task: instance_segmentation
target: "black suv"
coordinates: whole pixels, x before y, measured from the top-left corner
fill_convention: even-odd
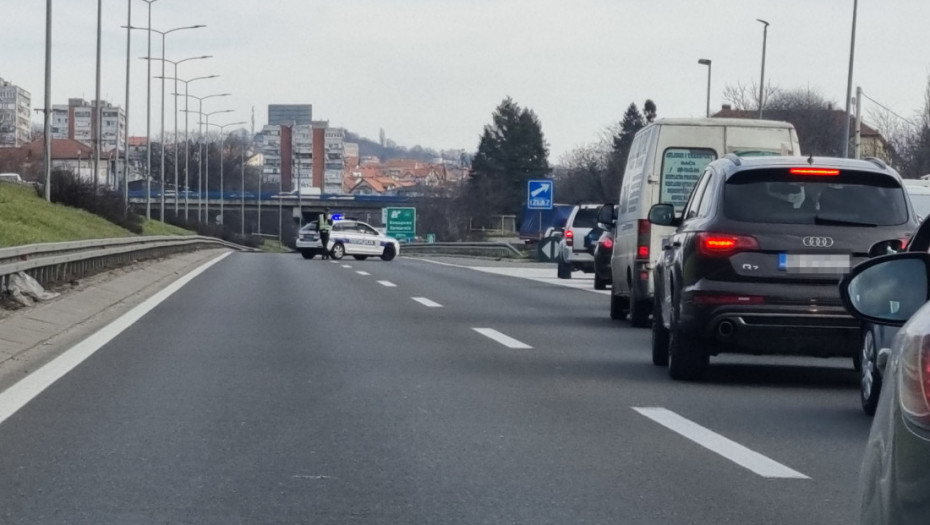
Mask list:
[[[672,379],[700,379],[712,355],[724,353],[809,355],[823,357],[858,357],[859,322],[845,312],[841,304],[837,284],[853,265],[868,258],[871,245],[891,239],[905,239],[919,226],[899,175],[880,160],[788,157],[743,158],[729,155],[708,165],[695,186],[680,217],[671,204],[660,203],[650,209],[649,219],[653,224],[678,227],[675,233],[663,243],[664,255],[656,266],[652,359],[657,366],[667,366]]]

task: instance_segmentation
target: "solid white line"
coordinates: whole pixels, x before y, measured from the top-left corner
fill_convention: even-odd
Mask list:
[[[413,300],[424,305],[428,307],[435,308],[442,307],[442,305],[424,297],[412,297]]]
[[[493,329],[487,328],[472,328],[477,332],[507,347],[515,349],[532,349],[531,346],[510,337]]]
[[[662,407],[632,407],[635,411],[652,420],[733,462],[763,477],[770,478],[801,479],[810,479],[809,477],[729,439]]]
[[[169,285],[112,322],[12,386],[0,394],[0,425],[30,401],[93,354],[99,349],[121,333],[193,279],[224,258],[232,252],[227,252],[201,266]]]
[[[342,267],[345,268],[349,269],[353,267],[352,266],[347,264],[343,264]]]
[[[389,281],[378,281],[378,283],[386,287],[396,287],[397,285]]]
[[[366,276],[370,276],[371,275],[369,272],[363,271],[357,271],[356,273],[360,275]]]

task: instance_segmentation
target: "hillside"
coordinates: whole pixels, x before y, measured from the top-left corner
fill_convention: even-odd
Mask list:
[[[0,247],[5,247],[46,242],[58,242],[99,238],[129,237],[134,234],[100,217],[85,211],[56,204],[49,203],[37,196],[33,187],[24,185],[0,183]],[[155,221],[150,221],[143,225],[144,233],[150,235],[178,234],[185,235],[191,232]]]

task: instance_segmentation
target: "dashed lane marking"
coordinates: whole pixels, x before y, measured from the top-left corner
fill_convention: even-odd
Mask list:
[[[372,275],[368,272],[364,271],[357,271],[356,273],[363,276],[368,276]]]
[[[397,287],[397,285],[389,281],[378,281],[378,283],[386,287]]]
[[[432,308],[437,308],[442,307],[442,305],[424,297],[412,297],[413,300],[425,306]]]
[[[763,477],[770,478],[793,479],[810,479],[809,477],[708,429],[669,410],[661,407],[632,407],[635,411],[684,437],[733,462]]]
[[[518,349],[531,349],[533,347],[508,336],[496,330],[489,328],[472,328],[477,332],[509,348]]]
[[[342,267],[342,268],[346,268],[348,269],[352,268],[352,266],[347,264],[343,264]]]

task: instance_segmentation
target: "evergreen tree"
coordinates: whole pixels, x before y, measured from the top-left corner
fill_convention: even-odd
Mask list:
[[[629,152],[636,133],[646,125],[645,118],[639,111],[635,103],[631,103],[624,114],[619,131],[613,139],[612,149],[608,161],[608,179],[613,183],[609,191],[611,195],[619,195],[619,191],[622,181]],[[652,118],[654,118],[655,105],[651,103]],[[647,100],[648,106],[652,100]]]
[[[545,142],[538,118],[531,110],[522,108],[508,96],[497,108],[492,116],[493,122],[485,127],[479,143],[478,150],[472,161],[472,170],[468,188],[468,204],[474,216],[484,218],[494,215],[519,213],[525,200],[528,180],[547,176],[551,170],[548,161],[548,147]]]

